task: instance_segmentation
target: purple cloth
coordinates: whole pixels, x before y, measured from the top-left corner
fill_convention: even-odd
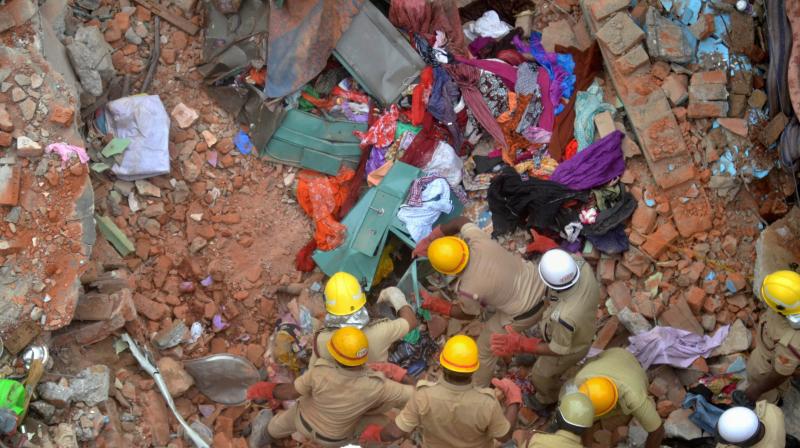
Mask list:
[[[599,251],[606,254],[616,254],[626,252],[629,248],[629,239],[625,231],[625,224],[621,224],[602,235],[585,235],[586,239]]]
[[[544,96],[547,91],[555,108],[554,114],[558,114],[563,110],[564,106],[561,102],[561,98],[569,99],[572,95],[575,86],[576,78],[574,74],[575,63],[570,54],[560,54],[553,52],[547,52],[542,45],[541,37],[541,33],[536,32],[531,34],[529,44],[526,45],[519,36],[515,36],[513,42],[517,48],[522,53],[530,53],[538,63],[547,70],[551,84],[549,90],[542,90]]]
[[[367,174],[372,172],[380,167],[386,163],[385,156],[386,149],[373,146],[366,164],[365,170]]]
[[[540,98],[542,105],[542,112],[539,119],[539,127],[545,130],[552,131],[554,126],[554,105],[549,96],[543,92],[545,92],[549,90],[551,83],[547,72],[544,68],[540,67],[538,73],[537,81],[538,81],[542,94]]]
[[[500,77],[510,90],[514,90],[517,78],[517,68],[512,65],[505,62],[499,61],[480,59],[469,59],[456,55],[455,60],[460,63],[472,66],[492,73]]]
[[[468,46],[469,52],[478,58],[480,50],[490,44],[495,42],[495,38],[480,36],[471,42]]]
[[[437,66],[433,68],[434,80],[428,102],[427,109],[431,114],[435,118],[447,127],[453,138],[453,148],[461,148],[463,141],[463,137],[460,128],[457,124],[457,116],[454,110],[454,106],[458,101],[461,94],[457,85],[444,68]]]
[[[595,142],[582,151],[558,165],[549,179],[576,190],[585,190],[605,184],[616,177],[622,175],[625,169],[624,155],[620,146],[624,135],[617,130]]]
[[[729,326],[725,325],[719,328],[713,336],[700,335],[684,330],[671,327],[657,327],[641,334],[629,337],[630,344],[627,349],[637,358],[645,369],[654,364],[667,364],[675,367],[686,368],[692,364],[699,357],[708,357],[712,351],[722,344],[729,332]]]

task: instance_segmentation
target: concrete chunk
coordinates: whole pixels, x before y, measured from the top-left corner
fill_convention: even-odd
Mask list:
[[[620,56],[637,44],[643,41],[645,36],[644,32],[636,24],[627,13],[617,13],[608,20],[597,32],[596,36],[616,56]]]

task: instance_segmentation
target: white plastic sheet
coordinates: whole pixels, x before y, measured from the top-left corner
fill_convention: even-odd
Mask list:
[[[106,107],[106,118],[108,131],[118,138],[127,138],[132,141],[122,156],[122,162],[113,165],[112,171],[119,179],[131,181],[148,178],[170,173],[170,164],[168,144],[169,136],[170,119],[158,95],[148,95],[146,96],[131,96],[118,99],[108,103]]]
[[[463,162],[458,156],[453,148],[447,143],[443,141],[439,141],[436,147],[429,163],[424,167],[423,171],[429,175],[435,174],[446,179],[448,184],[452,187],[456,187],[461,183],[463,172]]]

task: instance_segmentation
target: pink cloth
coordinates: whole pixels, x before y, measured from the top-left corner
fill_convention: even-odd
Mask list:
[[[540,116],[538,127],[552,132],[555,120],[554,107],[550,97],[546,92],[550,92],[550,86],[551,82],[547,70],[540,66],[538,74],[538,81],[540,88],[541,93],[542,91],[541,99],[543,110]]]
[[[77,155],[81,163],[86,164],[90,159],[84,148],[67,144],[63,142],[50,144],[46,148],[44,153],[57,153],[60,157],[62,162],[61,166],[62,170],[73,154]]]
[[[484,70],[488,71],[500,77],[510,90],[514,90],[517,78],[517,68],[505,62],[482,59],[469,59],[456,55],[455,60],[460,63],[472,66]]]
[[[390,146],[394,141],[396,131],[397,121],[399,117],[399,110],[396,104],[392,104],[389,109],[380,116],[374,124],[370,127],[366,133],[359,131],[353,131],[353,134],[361,140],[360,146],[363,148],[373,145],[383,148]]]
[[[458,85],[466,104],[477,120],[490,135],[503,147],[507,147],[507,143],[500,127],[486,104],[478,88],[479,72],[477,68],[467,65],[460,64],[456,65],[447,65],[446,69]]]

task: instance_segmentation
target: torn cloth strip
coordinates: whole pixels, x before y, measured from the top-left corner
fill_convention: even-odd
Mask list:
[[[495,140],[501,147],[508,147],[502,131],[485,102],[477,87],[480,74],[477,68],[461,64],[457,65],[448,65],[447,70],[458,85],[467,106],[481,125]]]
[[[517,81],[517,68],[505,62],[494,60],[474,59],[470,59],[459,56],[455,56],[455,60],[460,63],[472,66],[484,70],[488,71],[500,77],[506,84],[508,88],[513,90]]]
[[[493,222],[494,235],[501,235],[512,231],[518,227],[547,229],[558,232],[571,222],[578,221],[578,211],[565,206],[573,202],[583,204],[588,200],[587,191],[576,191],[556,182],[530,177],[525,174],[519,175],[513,167],[505,166],[499,175],[495,176],[490,185],[488,192],[488,200]]]
[[[345,2],[334,0],[294,0],[283,3],[282,7],[270,7],[269,19],[266,96],[273,98],[283,97],[298,90],[322,71],[340,38],[349,27],[353,19],[361,10],[365,0],[349,0]]]
[[[627,349],[637,358],[645,369],[655,364],[667,364],[674,367],[687,368],[699,357],[708,357],[714,349],[720,346],[728,335],[730,326],[726,325],[719,328],[712,336],[700,335],[678,328],[659,326],[641,334],[629,337],[630,344]]]
[[[624,156],[621,147],[621,143],[624,136],[621,132],[617,130],[594,143],[568,160],[561,163],[552,174],[551,179],[573,189],[581,190],[593,188],[602,185],[623,174],[625,167]]]

